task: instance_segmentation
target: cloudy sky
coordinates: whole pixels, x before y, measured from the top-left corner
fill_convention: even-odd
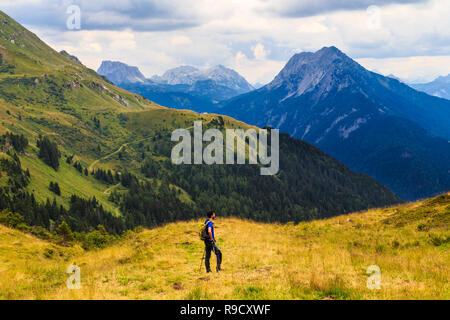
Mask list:
[[[450,74],[450,1],[436,0],[210,0],[52,0],[1,0],[0,9],[24,25],[57,50],[64,49],[78,57],[87,66],[97,69],[102,60],[115,60],[138,66],[147,77],[162,73],[167,69],[181,65],[204,67],[220,64],[233,68],[244,76],[252,83],[265,83],[271,80],[295,52],[314,51],[324,46],[334,45],[359,62],[365,67],[386,75],[392,74],[411,82],[429,81],[440,75]],[[73,4],[80,9],[80,30],[76,29],[76,10],[72,12]]]

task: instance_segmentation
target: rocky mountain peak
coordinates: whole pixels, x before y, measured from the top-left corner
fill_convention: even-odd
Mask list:
[[[348,86],[353,83],[367,71],[356,62],[332,45],[331,47],[325,47],[315,52],[304,52],[296,54],[291,58],[272,82],[267,85],[268,89],[272,89],[282,86],[286,86],[289,91],[288,96],[298,96],[320,86],[323,91],[328,91],[334,88],[341,89]]]
[[[128,83],[145,82],[146,80],[144,75],[140,72],[138,68],[134,66],[130,66],[124,63],[115,61],[103,61],[97,72],[97,73],[106,77],[115,84]]]
[[[238,72],[219,64],[210,68],[201,70],[191,66],[181,66],[168,70],[161,76],[154,76],[150,79],[155,82],[163,83],[173,85],[181,84],[192,85],[199,81],[204,81],[211,80],[217,85],[226,87],[237,91],[237,93],[242,93],[250,91],[254,89]]]

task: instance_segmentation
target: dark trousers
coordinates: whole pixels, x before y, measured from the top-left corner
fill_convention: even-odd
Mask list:
[[[206,240],[205,243],[205,253],[206,251],[205,258],[205,263],[206,271],[209,272],[211,271],[210,265],[211,251],[215,253],[217,261],[216,271],[220,271],[221,267],[222,258],[222,254],[217,245],[210,241],[211,240]]]

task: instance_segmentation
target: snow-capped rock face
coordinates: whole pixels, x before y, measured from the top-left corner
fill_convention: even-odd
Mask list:
[[[217,65],[204,71],[203,74],[206,78],[215,81],[217,84],[228,87],[235,90],[243,93],[250,91],[254,89],[240,74],[233,70],[225,67],[221,65]]]
[[[191,66],[182,66],[171,69],[167,71],[161,76],[154,76],[150,79],[155,82],[172,85],[184,84],[185,85],[193,85],[197,82],[201,81],[212,80],[216,85],[225,87],[234,90],[238,94],[244,93],[253,90],[253,87],[240,75],[235,71],[218,64],[217,66],[212,67],[205,70],[201,70]]]
[[[140,72],[138,68],[134,66],[130,66],[121,62],[111,61],[103,61],[97,72],[97,73],[106,77],[115,84],[130,83],[142,83],[146,80],[144,75]]]
[[[152,81],[159,82],[172,85],[183,84],[193,85],[197,81],[201,80],[201,72],[197,68],[190,66],[181,66],[169,70],[164,73],[161,77],[157,76],[153,76],[151,79]]]

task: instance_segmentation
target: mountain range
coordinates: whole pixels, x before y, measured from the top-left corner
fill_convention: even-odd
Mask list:
[[[259,89],[233,98],[222,105],[219,112],[257,126],[272,126],[295,137],[310,142],[344,163],[354,170],[368,174],[389,187],[403,198],[410,200],[433,195],[450,189],[450,150],[448,142],[450,135],[450,101],[431,96],[413,89],[399,81],[367,70],[335,47],[325,47],[315,52],[305,52],[294,55],[276,77],[268,84]]]
[[[155,75],[149,79],[145,78],[137,67],[132,67],[120,62],[103,61],[97,72],[104,76],[117,85],[130,91],[140,94],[153,101],[165,106],[181,109],[189,109],[201,112],[210,112],[215,110],[219,102],[250,91],[254,89],[244,78],[235,71],[220,65],[203,70],[190,66],[181,66],[168,70],[161,76]]]
[[[182,66],[168,70],[161,76],[154,76],[150,79],[156,83],[160,83],[174,85],[180,84],[193,85],[198,82],[212,80],[215,84],[232,89],[236,93],[235,95],[248,92],[254,89],[245,79],[234,70],[227,68],[222,65],[218,65],[204,70],[200,70],[194,67],[188,66]]]
[[[101,224],[108,233],[118,234],[139,226],[153,227],[173,221],[188,220],[202,216],[212,207],[223,216],[235,216],[260,221],[296,222],[333,216],[344,213],[402,202],[390,189],[366,175],[354,172],[309,143],[280,134],[280,170],[276,176],[261,176],[258,165],[174,165],[171,161],[171,151],[175,143],[171,139],[171,133],[176,129],[185,128],[191,131],[194,121],[202,121],[204,128],[214,128],[223,131],[227,128],[258,129],[229,117],[212,114],[203,115],[187,110],[176,110],[161,106],[141,96],[118,87],[65,54],[58,53],[21,25],[0,11],[0,149],[0,212],[11,212],[23,228],[41,236],[48,235],[57,226],[64,226],[80,233],[92,232]]]
[[[432,81],[428,83],[416,84],[410,84],[410,86],[417,90],[422,91],[431,95],[442,98],[450,100],[450,74],[446,76],[441,76]]]

